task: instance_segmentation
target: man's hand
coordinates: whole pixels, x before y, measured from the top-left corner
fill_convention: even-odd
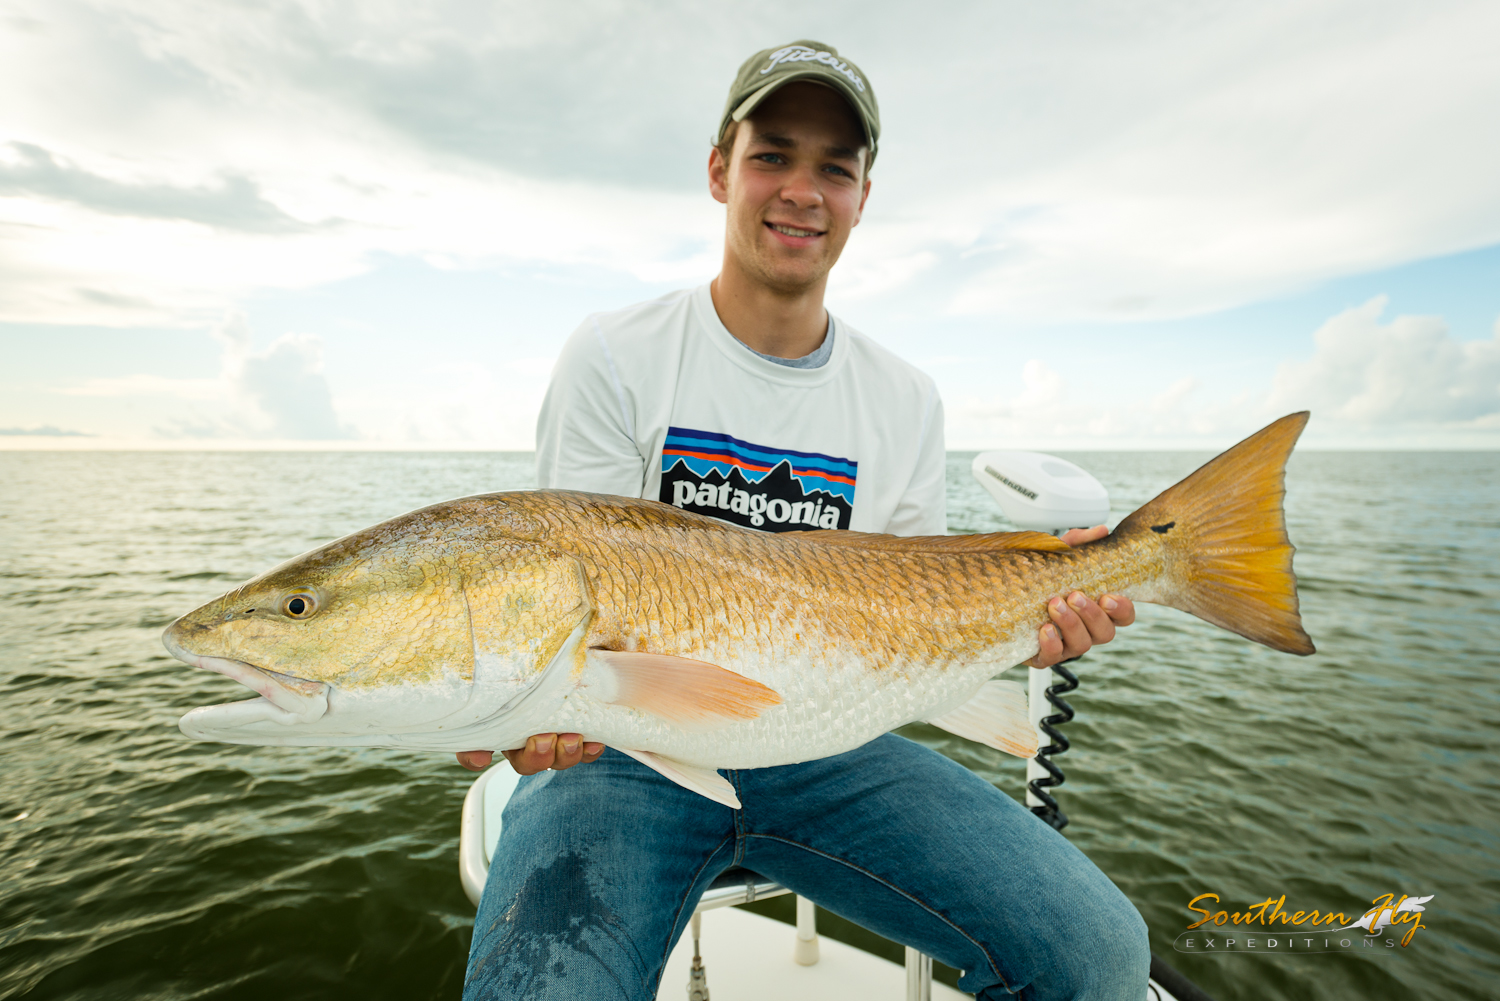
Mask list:
[[[516,772],[522,775],[529,775],[548,769],[562,770],[578,764],[592,762],[602,754],[605,745],[595,742],[584,742],[579,734],[548,734],[536,734],[529,738],[524,748],[502,752]],[[457,752],[457,760],[464,767],[472,771],[481,771],[493,761],[493,751]]]
[[[1047,668],[1060,662],[1081,656],[1094,646],[1113,640],[1117,626],[1127,626],[1133,623],[1135,616],[1133,603],[1122,595],[1104,594],[1096,602],[1080,592],[1075,591],[1068,595],[1055,597],[1048,602],[1048,612],[1052,622],[1042,626],[1039,634],[1040,648],[1038,654],[1027,662],[1032,668]],[[1061,540],[1072,547],[1107,536],[1108,529],[1103,525],[1088,529],[1073,529],[1063,535]]]

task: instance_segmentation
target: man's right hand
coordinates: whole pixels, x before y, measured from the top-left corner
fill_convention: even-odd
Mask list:
[[[518,775],[529,775],[548,769],[562,770],[578,764],[592,762],[602,754],[605,745],[595,742],[584,742],[579,734],[558,734],[549,733],[535,735],[528,739],[524,748],[502,752]],[[472,771],[481,771],[493,761],[493,751],[457,752],[457,760],[464,767]]]

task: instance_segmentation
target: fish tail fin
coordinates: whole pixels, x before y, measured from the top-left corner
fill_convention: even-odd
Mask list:
[[[1149,533],[1158,534],[1166,551],[1167,567],[1161,602],[1279,651],[1303,655],[1314,653],[1314,644],[1302,626],[1292,558],[1294,551],[1287,534],[1283,507],[1285,462],[1310,416],[1306,411],[1285,416],[1223,453],[1130,515],[1115,530],[1121,540]]]

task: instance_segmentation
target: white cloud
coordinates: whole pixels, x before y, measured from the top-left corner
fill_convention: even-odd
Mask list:
[[[364,437],[411,443],[427,443],[451,447],[467,443],[476,448],[528,451],[534,447],[536,419],[555,359],[551,357],[524,357],[509,360],[496,371],[485,365],[469,362],[434,365],[407,374],[398,385],[362,387],[357,393],[339,399],[340,411],[356,424]]]
[[[1268,384],[1243,386],[1230,392],[1208,392],[1199,376],[1184,376],[1158,387],[1127,379],[1105,392],[1083,390],[1038,359],[1024,363],[1020,389],[1005,397],[968,395],[949,402],[948,440],[950,448],[991,448],[1001,441],[1050,448],[1220,447],[1290,412],[1309,409],[1313,416],[1304,442],[1315,447],[1350,448],[1500,447],[1500,318],[1491,339],[1465,342],[1452,337],[1441,317],[1400,316],[1384,321],[1384,295],[1330,318],[1313,334],[1314,350],[1308,359],[1281,363]]]
[[[267,420],[261,429],[268,438],[331,440],[353,437],[352,431],[340,423],[334,411],[331,394],[322,370],[321,345],[317,338],[307,335],[287,334],[275,340],[264,353],[241,355],[238,370],[232,377],[232,386]]]
[[[294,440],[333,440],[357,437],[353,429],[341,423],[334,411],[332,396],[323,371],[322,347],[319,338],[308,334],[284,333],[261,352],[251,351],[252,335],[246,316],[232,311],[213,332],[222,347],[220,380],[238,409],[219,427],[215,436],[266,438]],[[207,436],[199,429],[187,424],[179,429],[192,436]]]
[[[216,378],[174,378],[145,374],[97,378],[55,390],[63,395],[94,397],[168,396],[198,405],[156,430],[160,437],[308,440],[336,440],[357,437],[355,430],[339,419],[323,369],[321,340],[306,334],[283,334],[262,351],[252,351],[252,332],[243,314],[231,311],[211,334],[221,344],[220,373]]]
[[[394,152],[380,165],[361,170],[370,190],[355,190],[335,178],[263,177],[267,198],[283,198],[282,188],[301,187],[300,195],[325,214],[301,229],[280,233],[226,228],[197,219],[125,216],[105,208],[33,197],[0,198],[0,267],[10,279],[0,285],[0,321],[63,322],[109,325],[168,324],[200,325],[258,289],[317,286],[364,272],[376,253],[415,257],[439,267],[479,267],[506,261],[543,261],[564,265],[610,268],[649,281],[698,278],[713,273],[717,257],[702,234],[718,232],[708,199],[460,172],[434,177]],[[344,150],[351,160],[362,160],[369,151]]]
[[[869,211],[837,282],[845,295],[888,295],[914,287],[932,288],[957,311],[1052,319],[1172,316],[1225,308],[1317,281],[1500,240],[1500,148],[1480,126],[1500,103],[1500,64],[1490,58],[1500,5],[1448,0],[1422,4],[1295,0],[1194,9],[1156,0],[1122,11],[1103,2],[1074,9],[954,2],[939,16],[910,5],[768,3],[651,8],[605,0],[559,8],[525,3],[374,5],[347,0],[199,5],[170,0],[17,0],[0,34],[0,321],[200,325],[259,289],[310,287],[362,272],[383,255],[416,257],[458,268],[522,261],[616,270],[650,281],[704,278],[718,263],[718,210],[702,191],[706,142],[734,67],[751,47],[809,33],[834,39],[876,82],[886,127]]]
[[[1030,86],[1059,130],[1028,128],[1021,142],[1005,126],[1029,113],[1026,101],[1003,102],[975,148],[992,151],[1000,179],[966,206],[986,228],[976,247],[994,247],[994,264],[965,283],[953,305],[960,312],[994,312],[1045,319],[1130,319],[1190,315],[1286,293],[1328,278],[1491,243],[1500,237],[1500,199],[1484,177],[1500,170],[1500,147],[1472,126],[1500,101],[1500,73],[1474,72],[1482,42],[1469,31],[1500,31],[1500,7],[1446,3],[1419,9],[1387,4],[1272,4],[1209,7],[1189,19],[1159,7],[1135,26],[1083,27],[1069,53],[1043,52],[1060,60]],[[1451,186],[1445,172],[1455,156],[1467,161]],[[1024,160],[1020,170],[1002,166],[1008,150]],[[1063,128],[1079,133],[1071,143],[1060,136]],[[1054,78],[1075,71],[1075,84]]]
[[[1151,399],[1148,410],[1155,414],[1164,414],[1176,411],[1193,392],[1200,387],[1201,382],[1196,376],[1184,376],[1173,383],[1165,390]]]
[[[1071,403],[1067,383],[1061,375],[1039,359],[1029,359],[1022,367],[1022,388],[1015,396],[1002,399],[968,397],[948,406],[946,434],[950,448],[980,447],[976,443],[1002,441],[1018,442],[1045,439],[1079,430],[1078,422],[1089,410]]]
[[[962,396],[949,405],[946,435],[949,449],[984,449],[998,446],[1061,449],[1164,447],[1200,447],[1225,433],[1254,431],[1256,417],[1246,414],[1245,399],[1190,408],[1185,402],[1199,386],[1196,377],[1181,378],[1153,394],[1150,387],[1127,382],[1109,396],[1081,387],[1042,361],[1034,358],[1022,365],[1020,390],[1005,398]]]
[[[1491,340],[1464,342],[1453,339],[1441,317],[1399,316],[1382,324],[1387,297],[1380,296],[1327,320],[1315,333],[1316,352],[1306,361],[1283,363],[1277,371],[1267,405],[1268,410],[1312,409],[1321,420],[1361,429],[1388,429],[1500,430],[1500,319]]]
[[[50,390],[65,397],[123,401],[156,398],[151,424],[101,429],[109,447],[192,439],[210,447],[260,447],[266,443],[338,442],[341,449],[380,441],[392,446],[529,450],[533,447],[536,418],[556,359],[549,355],[511,356],[491,365],[465,360],[410,364],[421,352],[405,353],[394,366],[372,368],[364,377],[335,392],[324,371],[322,338],[308,334],[285,333],[258,350],[249,321],[243,314],[232,310],[209,334],[220,347],[218,374],[211,378],[176,378],[143,373],[87,379]],[[14,429],[10,439],[43,432]],[[21,447],[29,443],[3,440],[0,448]]]
[[[90,438],[94,437],[88,433],[70,429],[64,429],[49,425],[35,425],[30,427],[14,427],[0,428],[0,436],[15,438],[30,438],[34,440],[63,438],[68,439]]]
[[[566,9],[511,0],[390,5],[341,0],[193,4],[180,0],[9,0],[0,49],[0,322],[202,328],[267,291],[328,287],[391,261],[421,260],[441,269],[529,269],[687,283],[711,276],[719,261],[721,210],[702,190],[708,138],[733,69],[752,47],[806,35],[827,38],[865,68],[879,92],[885,131],[868,211],[831,283],[831,297],[901,321],[940,313],[1105,322],[1206,313],[1321,282],[1500,240],[1500,146],[1482,126],[1500,103],[1500,5],[1461,1],[1289,0],[1195,7],[1170,0],[1064,7],[955,0],[941,9],[847,0],[644,6],[617,0],[582,0]],[[1420,318],[1378,319],[1335,318],[1310,361],[1286,365],[1273,385],[1229,385],[1211,369],[1111,387],[1097,360],[1032,359],[1013,380],[1005,322],[958,321],[911,352],[952,358],[951,441],[1181,442],[1246,430],[1273,410],[1315,404],[1314,426],[1379,437],[1416,427],[1481,435],[1495,424],[1490,347],[1461,344]],[[513,341],[529,359],[506,361],[434,334],[436,366],[365,364],[358,381],[324,369],[319,338],[290,333],[259,349],[226,328],[221,373],[205,380],[153,375],[151,361],[67,388],[96,431],[108,429],[101,400],[152,397],[136,414],[178,406],[164,433],[217,436],[328,435],[528,447],[553,340]],[[23,402],[7,422],[83,424]],[[981,367],[1015,384],[1003,404],[970,373]],[[1379,357],[1358,358],[1361,337]]]
[[[224,383],[219,379],[174,378],[147,374],[136,374],[120,377],[95,377],[73,386],[64,387],[57,392],[72,396],[115,397],[164,396],[193,401],[207,401],[220,399],[225,391]]]

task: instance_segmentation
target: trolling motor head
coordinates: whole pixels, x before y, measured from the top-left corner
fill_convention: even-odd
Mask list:
[[[1047,454],[1025,451],[995,450],[981,453],[974,458],[971,468],[974,476],[997,501],[1007,517],[1017,528],[1059,535],[1071,528],[1091,527],[1105,522],[1109,513],[1108,493],[1097,479],[1073,463]]]

